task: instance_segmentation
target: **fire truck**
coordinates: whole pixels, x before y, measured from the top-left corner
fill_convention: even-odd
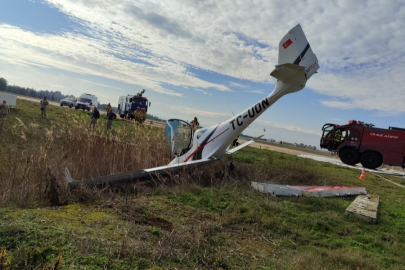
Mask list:
[[[350,165],[354,165],[360,162],[364,168],[374,169],[379,167],[384,163],[388,165],[405,167],[405,128],[390,127],[387,129],[377,128],[372,124],[367,124],[363,122],[354,120],[350,120],[347,125],[340,125],[328,123],[323,126],[323,131],[320,143],[320,147],[328,150],[339,155],[341,161],[346,164]]]
[[[138,93],[137,95],[120,96],[119,98],[118,105],[118,112],[120,117],[122,118],[131,119],[135,119],[135,113],[138,108],[146,113],[148,111],[148,107],[150,107],[150,103],[146,97],[144,97]]]

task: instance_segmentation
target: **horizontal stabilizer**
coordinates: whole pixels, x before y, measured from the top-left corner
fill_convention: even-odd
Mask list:
[[[242,144],[227,151],[227,154],[232,154],[237,151],[247,146],[264,136],[266,134],[262,134],[262,135],[256,138],[246,142]]]
[[[304,77],[305,75],[305,68],[301,66],[289,63],[284,63],[286,64],[276,65],[276,68],[269,74],[273,77],[283,82],[288,82],[289,78],[294,78],[299,77],[300,72]]]

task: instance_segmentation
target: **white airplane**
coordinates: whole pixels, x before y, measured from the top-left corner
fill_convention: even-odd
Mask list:
[[[270,75],[277,79],[277,83],[273,91],[266,97],[239,114],[217,125],[206,128],[202,128],[193,133],[191,125],[185,121],[177,119],[169,119],[166,124],[165,132],[165,136],[171,150],[175,157],[168,165],[126,173],[95,178],[81,181],[73,180],[67,168],[65,171],[67,181],[71,187],[82,185],[90,186],[111,183],[127,182],[149,177],[155,174],[163,174],[176,169],[199,165],[203,163],[210,162],[221,159],[225,155],[231,154],[247,146],[264,135],[264,134],[255,139],[238,146],[230,149],[231,143],[256,119],[274,103],[283,96],[303,89],[307,81],[319,68],[318,61],[310,46],[300,25],[298,24],[287,33],[281,40],[279,44],[279,53],[278,64]]]

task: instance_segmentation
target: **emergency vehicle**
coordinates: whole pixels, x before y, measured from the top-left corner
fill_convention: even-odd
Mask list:
[[[75,106],[76,111],[78,109],[86,110],[90,111],[90,109],[94,109],[93,108],[98,106],[98,99],[95,95],[84,93],[78,98],[74,106]]]
[[[118,106],[118,112],[120,117],[123,118],[130,119],[134,119],[135,117],[135,112],[139,106],[140,110],[144,109],[146,114],[147,110],[148,112],[148,108],[150,105],[150,101],[148,104],[148,100],[146,97],[135,95],[129,95],[125,96],[121,96],[119,97]]]
[[[320,144],[320,148],[325,148],[334,153],[338,154],[342,162],[349,165],[354,165],[360,162],[364,168],[374,169],[379,167],[384,163],[388,165],[405,167],[405,128],[390,127],[387,129],[374,127],[374,125],[351,119],[347,125],[340,125],[328,123],[323,126],[323,132]]]

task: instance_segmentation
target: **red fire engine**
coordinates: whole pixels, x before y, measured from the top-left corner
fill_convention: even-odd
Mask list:
[[[323,131],[320,146],[338,154],[342,162],[349,165],[354,165],[360,162],[365,168],[375,169],[384,163],[389,165],[405,167],[405,129],[393,127],[389,127],[389,129],[375,128],[374,125],[354,120],[350,120],[348,125],[338,125],[329,123],[324,125],[322,129]]]

